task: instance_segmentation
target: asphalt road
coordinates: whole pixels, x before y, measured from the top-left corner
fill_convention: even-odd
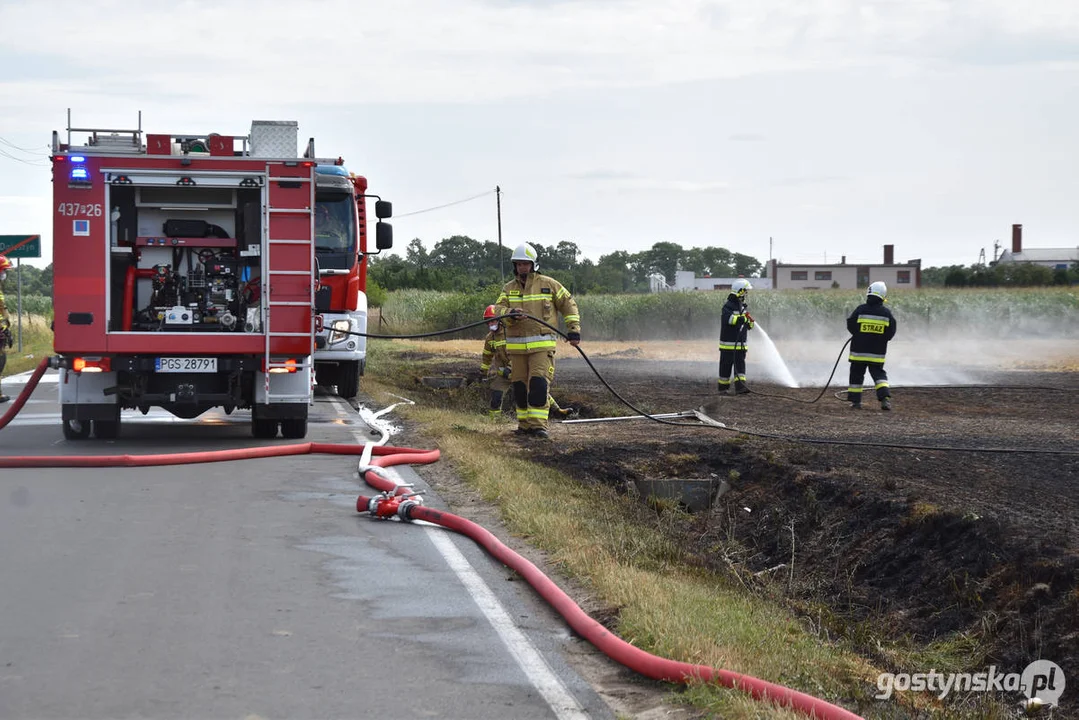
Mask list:
[[[468,540],[436,526],[371,520],[354,512],[357,494],[372,494],[357,476],[355,458],[339,456],[290,457],[154,468],[0,469],[0,718],[19,718],[460,718],[464,719],[611,718],[610,709],[562,659],[579,642],[525,583],[507,581],[508,571]],[[251,439],[247,413],[208,413],[195,421],[180,420],[160,411],[124,413],[122,435],[117,441],[67,441],[62,438],[54,375],[49,373],[13,424],[0,431],[0,455],[150,454],[291,443]],[[340,398],[317,397],[307,440],[354,443],[372,438],[370,430]],[[417,485],[429,506],[446,506],[407,466],[386,472]],[[6,378],[3,389],[11,395],[22,387]]]

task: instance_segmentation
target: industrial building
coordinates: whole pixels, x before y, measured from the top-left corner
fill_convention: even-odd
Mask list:
[[[1013,224],[1011,249],[1003,252],[994,264],[1005,263],[1026,263],[1044,266],[1055,269],[1067,270],[1075,263],[1079,262],[1079,247],[1067,248],[1038,248],[1024,249],[1022,236],[1023,228],[1022,224]]]
[[[774,259],[768,264],[768,275],[773,289],[863,289],[873,282],[883,281],[892,289],[921,288],[921,259],[915,259],[899,264],[894,262],[894,245],[883,245],[883,262],[879,264],[847,264],[845,255],[839,264],[786,264]]]

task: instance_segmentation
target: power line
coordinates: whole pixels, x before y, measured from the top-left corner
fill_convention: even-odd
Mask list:
[[[29,160],[17,157],[8,153],[2,149],[0,149],[0,156],[31,166],[42,167],[46,167],[50,164],[43,159]]]
[[[495,190],[489,190],[477,195],[437,206],[407,213],[393,215],[395,220],[404,217],[421,214],[472,201],[492,194]]]
[[[16,150],[30,154],[45,156],[49,154],[40,148],[32,149],[24,148],[14,144],[2,137],[0,137],[0,142]]]

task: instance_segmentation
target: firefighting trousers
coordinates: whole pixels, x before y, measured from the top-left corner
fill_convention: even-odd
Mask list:
[[[543,350],[538,352],[523,354],[511,354],[511,378],[517,411],[518,427],[524,430],[547,428],[549,412],[548,397],[550,385],[553,380],[555,368],[555,350]]]
[[[721,350],[720,354],[718,383],[720,392],[728,389],[732,381],[746,381],[746,349],[737,350]]]
[[[860,403],[862,397],[864,376],[867,369],[873,381],[877,399],[881,400],[890,397],[889,385],[887,375],[882,363],[869,363],[862,361],[851,361],[847,399],[852,402]]]
[[[490,382],[490,387],[489,406],[488,411],[490,416],[494,417],[498,417],[501,413],[505,392],[510,389],[512,385],[510,380],[499,375],[495,375]]]

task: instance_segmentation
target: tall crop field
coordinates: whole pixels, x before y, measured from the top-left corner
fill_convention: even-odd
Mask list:
[[[1079,290],[1069,288],[993,289],[935,289],[891,290],[887,304],[898,320],[900,331],[906,338],[965,337],[1019,341],[1034,337],[1079,339]],[[632,295],[590,295],[579,297],[584,339],[621,341],[705,338],[718,338],[721,312],[726,293],[699,291]],[[865,299],[863,293],[849,290],[777,291],[751,291],[749,298],[750,312],[775,339],[846,338],[846,316]],[[390,294],[383,310],[387,324],[377,331],[392,334],[431,332],[480,320],[484,307],[496,299],[473,294],[403,291]],[[482,326],[456,337],[483,337]]]

